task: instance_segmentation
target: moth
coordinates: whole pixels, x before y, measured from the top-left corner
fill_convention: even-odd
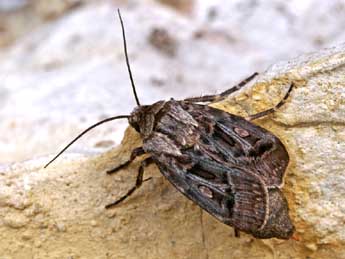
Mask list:
[[[51,160],[46,167],[65,151],[72,144],[84,134],[95,127],[108,121],[126,118],[131,126],[139,133],[142,139],[143,145],[134,149],[128,161],[109,171],[108,175],[114,173],[127,166],[138,157],[146,153],[150,156],[141,162],[138,172],[135,185],[124,195],[114,202],[106,206],[107,210],[123,202],[142,186],[145,167],[152,163],[156,164],[163,175],[183,194],[220,221],[234,228],[236,236],[242,231],[250,234],[257,238],[273,238],[288,239],[293,235],[294,227],[289,217],[287,201],[281,190],[285,172],[289,162],[289,156],[282,142],[270,132],[252,123],[253,120],[269,115],[282,106],[287,99],[293,87],[293,82],[284,97],[275,107],[245,118],[205,105],[220,100],[240,89],[258,74],[255,73],[237,85],[218,95],[209,95],[178,100],[159,101],[150,105],[141,105],[138,98],[128,59],[127,46],[123,22],[119,9],[118,12],[121,25],[126,63],[133,91],[137,106],[130,115],[114,116],[98,122],[85,130],[80,134]]]

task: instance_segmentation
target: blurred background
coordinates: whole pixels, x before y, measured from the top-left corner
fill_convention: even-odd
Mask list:
[[[129,56],[139,97],[142,104],[149,104],[161,99],[180,98],[220,92],[230,87],[254,72],[263,72],[272,64],[295,57],[301,54],[336,45],[344,41],[345,31],[345,1],[306,0],[302,1],[235,0],[231,1],[209,0],[117,0],[49,0],[0,0],[0,165],[41,157],[43,163],[48,159],[43,157],[57,152],[82,130],[91,124],[106,117],[130,113],[135,104],[124,59],[120,24],[115,10],[120,7],[126,30]],[[72,147],[68,152],[78,154],[92,154],[104,151],[120,143],[127,121],[117,121],[102,126],[90,133]]]

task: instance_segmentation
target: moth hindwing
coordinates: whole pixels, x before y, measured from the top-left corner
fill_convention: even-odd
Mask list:
[[[108,121],[126,117],[130,124],[141,136],[143,145],[134,149],[129,160],[108,172],[113,173],[128,165],[137,157],[144,154],[150,155],[140,165],[135,185],[124,195],[116,201],[105,207],[112,208],[122,202],[137,190],[143,183],[144,168],[149,164],[155,163],[166,178],[183,194],[220,221],[233,227],[237,232],[242,231],[253,235],[258,238],[269,238],[274,237],[284,239],[290,238],[294,231],[294,227],[289,217],[287,202],[281,190],[284,175],[289,162],[289,156],[282,142],[270,132],[252,123],[251,121],[270,114],[283,105],[293,88],[292,83],[284,97],[275,107],[250,116],[246,119],[206,105],[208,103],[222,100],[232,93],[238,90],[255,77],[257,72],[240,83],[218,95],[210,95],[177,101],[172,99],[168,101],[159,101],[151,105],[141,105],[137,96],[128,60],[125,35],[121,17],[119,12],[122,28],[125,50],[125,56],[135,98],[138,105],[131,114],[109,118],[94,124],[83,132],[50,161],[46,167],[79,138],[88,131],[97,126]]]

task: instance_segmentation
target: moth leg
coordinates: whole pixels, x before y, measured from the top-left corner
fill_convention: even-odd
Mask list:
[[[234,228],[234,234],[236,238],[239,238],[240,236],[240,230],[236,228]]]
[[[242,81],[238,84],[227,90],[219,94],[215,95],[204,95],[206,96],[188,98],[184,99],[184,101],[191,102],[214,102],[222,100],[234,92],[239,90],[240,89],[257,76],[258,75],[257,71],[250,76]]]
[[[137,147],[139,148],[135,148],[132,152],[129,160],[112,169],[108,171],[107,170],[107,174],[111,174],[116,172],[121,169],[129,165],[135,158],[144,154],[146,153],[142,147]]]
[[[150,178],[143,180],[144,168],[150,164],[153,163],[153,159],[150,157],[142,161],[140,166],[138,170],[138,174],[137,176],[135,185],[123,196],[114,202],[109,204],[104,207],[107,209],[112,208],[126,199],[131,195],[139,188],[140,188],[143,182],[152,179]]]
[[[284,105],[290,94],[294,86],[294,82],[293,84],[292,82],[288,90],[282,100],[274,107],[264,111],[260,112],[259,113],[248,116],[246,119],[251,121],[268,115],[273,113],[277,110],[282,106]]]

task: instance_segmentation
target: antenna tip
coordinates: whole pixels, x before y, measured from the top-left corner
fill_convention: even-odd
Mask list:
[[[50,161],[46,164],[44,165],[43,169],[46,169],[53,161],[52,160]]]

